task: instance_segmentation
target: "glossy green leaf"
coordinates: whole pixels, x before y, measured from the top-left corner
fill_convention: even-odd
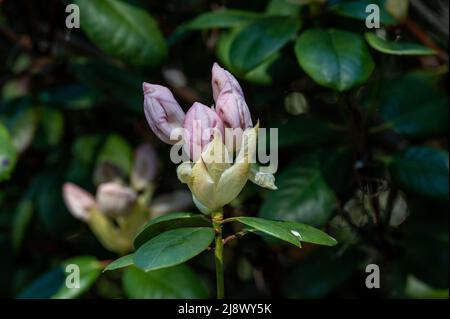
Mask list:
[[[214,239],[214,229],[205,227],[192,227],[188,228],[180,228],[167,231],[153,238],[138,248],[134,255],[134,262],[136,266],[146,271],[161,269],[180,264],[196,256],[206,249]]]
[[[311,226],[299,223],[280,221],[276,221],[254,217],[236,217],[228,219],[230,221],[237,221],[251,227],[256,230],[290,243],[301,248],[301,242],[307,242],[322,245],[333,246],[337,244],[336,240],[320,230]]]
[[[201,281],[196,275],[188,266],[182,264],[177,266],[156,270],[146,272],[136,267],[130,267],[125,270],[122,281],[125,293],[129,298],[138,299],[190,299],[207,298],[207,293]]]
[[[61,299],[66,299],[77,298],[87,291],[94,283],[100,274],[101,272],[101,264],[95,257],[89,256],[82,256],[69,259],[65,261],[59,266],[46,273],[33,282],[18,295],[17,297],[21,299],[42,299],[46,298]],[[69,287],[65,284],[67,279],[69,283],[72,283],[70,275],[75,273],[69,265],[74,265],[79,267],[79,287]]]
[[[187,212],[174,212],[176,213],[171,213],[152,219],[143,226],[141,230],[137,235],[134,240],[134,247],[137,249],[145,243],[154,237],[164,232],[169,230],[178,228],[195,227],[211,227],[211,222],[203,215],[199,214],[195,214]]]
[[[283,47],[286,43],[292,39],[300,27],[300,20],[296,18],[281,16],[268,16],[257,20],[247,25],[240,31],[236,34],[230,46],[229,57],[229,61],[239,73],[244,74],[259,65],[273,54]]]
[[[443,91],[439,90],[437,83],[438,77],[432,73],[424,72],[414,72],[406,75],[399,79],[394,79],[383,85],[380,95],[380,105],[379,112],[380,116],[385,122],[379,126],[371,129],[372,132],[389,128],[394,130],[398,133],[406,136],[415,137],[423,137],[436,136],[448,131],[448,116],[449,112],[448,95]]]
[[[11,137],[7,129],[0,123],[0,181],[2,181],[9,178],[11,173],[14,168],[16,163],[16,159],[17,155],[16,150],[12,142]]]
[[[389,168],[393,179],[397,183],[402,187],[417,193],[436,198],[448,199],[449,193],[449,160],[448,153],[444,151],[427,147],[410,147],[395,155],[389,164]]]
[[[239,33],[241,29],[240,28],[236,28],[229,31],[221,33],[216,48],[216,53],[220,61],[224,67],[237,76],[249,82],[259,85],[270,85],[274,83],[282,83],[288,81],[297,71],[296,62],[288,58],[279,52],[275,52],[256,67],[242,75],[240,75],[230,61],[230,47],[235,38]]]
[[[348,31],[329,29],[331,30],[313,29],[309,29],[301,34],[296,43],[295,47],[295,51],[299,64],[312,79],[319,84],[338,91],[345,91],[363,83],[368,79],[374,68],[374,63],[369,51],[362,37],[357,34]]]
[[[146,66],[150,67],[154,67],[160,64],[165,57],[167,51],[165,42],[156,22],[146,11],[120,0],[104,0],[100,1],[82,0],[76,0],[74,3],[80,7],[80,11],[81,21],[80,25],[82,29],[94,44],[113,56],[119,58],[128,64],[140,67]]]
[[[367,32],[365,35],[366,40],[372,48],[383,53],[394,55],[433,55],[437,53],[434,50],[419,44],[407,42],[398,42],[388,41],[378,36],[374,33]]]
[[[366,12],[366,9],[369,4],[376,4],[380,9],[380,21],[382,24],[389,25],[395,24],[396,22],[395,18],[386,10],[385,4],[386,0],[341,0],[336,4],[330,7],[330,10],[336,14],[344,17],[361,20],[365,21],[368,16],[371,12]]]
[[[134,258],[133,254],[129,254],[121,257],[108,264],[104,269],[103,271],[107,271],[114,270],[122,268],[127,267],[134,264],[133,259]]]
[[[302,8],[301,4],[290,0],[270,0],[268,4],[265,12],[269,15],[276,15],[297,16],[300,12]]]
[[[257,13],[249,11],[236,10],[230,9],[225,9],[209,12],[203,13],[185,25],[184,28],[195,30],[199,29],[218,28],[225,28],[236,27],[245,24],[254,20],[262,16]]]

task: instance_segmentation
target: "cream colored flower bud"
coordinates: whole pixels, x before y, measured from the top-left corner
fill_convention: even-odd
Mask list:
[[[210,211],[214,211],[219,210],[238,196],[249,178],[250,162],[253,158],[256,147],[257,127],[246,130],[243,134],[241,148],[234,164],[232,164],[230,155],[222,141],[220,135],[216,132],[213,140],[204,151],[199,159],[192,168],[190,178],[185,179],[196,200]]]
[[[259,165],[255,164],[254,163],[251,167],[250,171],[249,178],[253,183],[264,188],[266,188],[272,190],[276,190],[278,189],[276,185],[275,184],[275,178],[273,174],[261,171]]]
[[[136,193],[130,188],[114,182],[101,184],[98,188],[96,196],[99,207],[102,212],[110,216],[115,217],[129,213],[137,197]]]

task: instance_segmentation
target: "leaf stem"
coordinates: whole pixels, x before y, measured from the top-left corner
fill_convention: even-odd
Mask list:
[[[215,247],[214,251],[215,259],[216,275],[217,295],[217,299],[224,299],[224,283],[223,260],[223,248],[222,229],[222,225],[223,215],[222,211],[213,213],[212,218],[213,227],[215,231]]]

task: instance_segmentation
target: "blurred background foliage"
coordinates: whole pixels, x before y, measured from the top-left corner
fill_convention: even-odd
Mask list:
[[[47,298],[120,298],[213,297],[214,271],[211,255],[207,252],[175,269],[145,273],[135,268],[101,274],[101,269],[117,256],[105,250],[85,226],[70,215],[63,202],[61,188],[65,181],[75,182],[90,191],[95,191],[94,170],[102,160],[109,160],[129,175],[134,147],[147,141],[158,151],[160,167],[155,183],[157,195],[182,189],[169,158],[169,150],[150,131],[143,114],[142,81],[169,86],[185,110],[195,101],[211,105],[210,70],[216,60],[239,78],[254,118],[259,119],[262,127],[278,127],[279,151],[278,191],[265,191],[248,184],[240,196],[226,210],[227,215],[250,215],[302,222],[323,228],[340,242],[335,248],[304,245],[302,250],[251,235],[226,247],[227,296],[309,298],[338,297],[423,298],[448,297],[449,251],[448,213],[449,187],[448,131],[448,1],[392,0],[252,0],[246,1],[186,0],[74,0],[81,10],[81,29],[66,29],[66,1],[50,0],[32,1],[0,0],[0,297]],[[78,263],[82,274],[82,289],[75,292],[63,286],[65,264]],[[381,266],[381,289],[365,288],[365,267],[372,262]],[[366,7],[370,3],[377,3],[381,10],[381,28],[376,30],[365,27]]]

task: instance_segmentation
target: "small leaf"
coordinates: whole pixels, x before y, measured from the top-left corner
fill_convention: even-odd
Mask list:
[[[301,247],[301,242],[307,242],[322,245],[333,246],[337,244],[336,240],[320,230],[308,225],[293,222],[277,221],[270,220],[254,217],[235,217],[227,220],[230,221],[237,221],[264,233],[270,235],[299,247]]]
[[[296,18],[281,16],[269,16],[259,19],[249,24],[236,34],[230,46],[229,57],[230,62],[239,73],[244,74],[256,67],[284,46],[288,41],[292,39],[300,27],[300,20]]]
[[[136,267],[130,267],[125,270],[122,281],[125,293],[129,298],[138,299],[190,299],[207,298],[207,293],[205,288],[200,280],[197,276],[188,266],[183,264],[163,269],[155,270],[146,272]]]
[[[208,247],[214,238],[214,231],[212,228],[200,227],[192,227],[190,228],[180,228],[167,231],[153,238],[138,248],[134,255],[134,262],[136,266],[146,271],[161,269],[180,264],[198,255]]]
[[[101,273],[101,264],[95,257],[89,256],[85,256],[81,257],[76,257],[65,261],[62,265],[62,267],[67,277],[70,273],[66,267],[69,265],[74,265],[79,267],[80,280],[78,288],[67,287],[65,280],[64,285],[51,297],[54,299],[68,299],[75,298],[82,295],[84,293],[93,285]]]
[[[127,267],[134,264],[133,259],[134,258],[133,254],[129,254],[121,257],[108,264],[104,269],[103,271],[107,271],[114,270],[122,268]]]
[[[104,0],[100,1],[82,0],[76,0],[75,3],[80,7],[81,27],[92,42],[111,55],[119,58],[126,63],[134,66],[143,67],[143,66],[154,67],[160,64],[165,57],[167,51],[164,39],[154,19],[144,10],[119,0]]]
[[[8,128],[11,133],[12,141],[18,153],[21,153],[26,150],[31,143],[34,137],[36,131],[37,123],[37,113],[35,108],[29,106],[22,109],[15,113],[13,117],[8,121]]]
[[[195,30],[213,28],[226,28],[239,26],[252,21],[262,16],[261,14],[250,11],[235,10],[231,9],[227,9],[225,10],[220,10],[209,12],[204,13],[198,16],[194,19],[186,24],[184,28]]]
[[[143,226],[141,230],[137,235],[134,240],[134,244],[135,250],[141,246],[146,242],[158,235],[164,232],[169,230],[178,228],[195,227],[211,227],[211,222],[203,215],[186,212],[174,212],[176,213],[171,213],[152,219]]]
[[[10,175],[15,166],[16,162],[16,157],[17,155],[16,150],[11,140],[11,137],[7,129],[0,123],[0,181],[2,181],[9,178]]]
[[[423,195],[437,198],[448,199],[449,193],[449,160],[448,153],[444,151],[427,147],[410,147],[395,155],[389,165],[390,172],[394,181],[404,188]]]
[[[416,43],[404,42],[398,42],[388,41],[383,39],[374,33],[368,32],[365,35],[366,40],[372,48],[383,53],[395,55],[434,55],[437,53],[434,50]]]
[[[363,83],[368,79],[374,68],[374,63],[369,51],[361,36],[352,32],[330,29],[332,30],[310,29],[301,34],[296,43],[295,48],[295,52],[300,65],[304,70],[315,82],[326,87],[339,91],[345,91]]]
[[[45,299],[49,298],[60,299],[66,299],[79,297],[91,287],[101,273],[101,264],[95,257],[89,256],[79,256],[66,260],[59,266],[51,270],[40,277],[33,282],[18,295],[17,298],[22,299]],[[79,271],[80,279],[78,288],[74,287],[67,287],[65,277],[73,273],[65,271],[70,269],[65,267],[69,265],[75,265],[79,267]]]
[[[376,4],[380,9],[380,23],[387,25],[391,25],[396,24],[395,18],[386,10],[385,5],[386,0],[353,0],[349,1],[341,1],[337,4],[330,7],[331,11],[335,13],[344,17],[361,20],[365,21],[368,16],[371,12],[366,12],[366,9],[369,4]]]
[[[296,61],[289,58],[279,52],[276,52],[270,56],[254,68],[242,75],[238,74],[234,67],[230,62],[230,47],[233,42],[235,37],[239,34],[241,28],[236,28],[229,31],[221,33],[216,48],[216,53],[220,61],[230,72],[247,81],[259,85],[270,85],[274,83],[282,83],[290,80],[297,70]]]

